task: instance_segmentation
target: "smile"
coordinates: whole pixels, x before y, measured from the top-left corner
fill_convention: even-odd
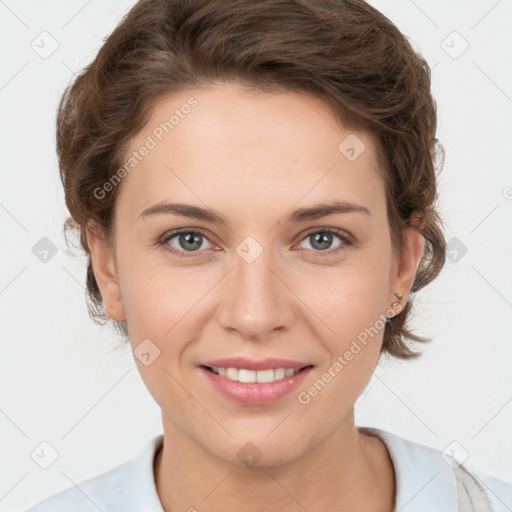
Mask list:
[[[290,377],[302,370],[301,369],[285,368],[280,368],[256,371],[248,369],[230,367],[226,368],[220,367],[205,367],[219,376],[224,377],[232,381],[247,383],[269,383]]]
[[[199,365],[198,368],[205,377],[206,383],[223,396],[239,404],[252,405],[261,405],[270,404],[283,398],[299,387],[314,366],[309,365],[298,368],[277,367],[258,370],[243,368],[236,368],[232,366],[217,366]]]

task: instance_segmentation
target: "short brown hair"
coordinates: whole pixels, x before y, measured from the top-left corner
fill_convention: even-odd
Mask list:
[[[216,81],[235,82],[256,90],[267,92],[285,90],[312,94],[326,102],[342,126],[366,131],[377,140],[379,165],[386,184],[387,213],[394,251],[402,248],[402,229],[410,228],[421,232],[425,240],[425,252],[415,276],[412,292],[416,292],[436,278],[444,265],[446,244],[435,203],[437,199],[436,164],[443,151],[436,138],[436,105],[430,91],[430,68],[391,21],[364,0],[139,0],[105,41],[94,60],[64,90],[58,109],[57,122],[57,149],[61,177],[70,216],[63,226],[80,234],[80,244],[89,257],[87,276],[87,302],[90,316],[102,326],[108,320],[91,264],[86,232],[91,221],[98,226],[107,240],[111,237],[116,199],[121,187],[117,185],[104,199],[98,200],[93,192],[113,176],[124,161],[130,139],[144,127],[157,100],[170,93],[205,86]],[[398,358],[408,359],[420,356],[405,343],[431,341],[412,332],[405,325],[413,304],[410,299],[402,311],[386,324],[382,350]],[[128,336],[125,322],[113,322],[123,336]],[[414,223],[413,213],[419,214],[423,225]]]

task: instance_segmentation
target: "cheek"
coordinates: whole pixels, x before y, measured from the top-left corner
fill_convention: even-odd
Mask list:
[[[134,358],[141,376],[148,390],[158,404],[166,411],[168,404],[172,404],[172,410],[179,410],[191,406],[188,402],[189,398],[178,383],[182,381],[180,366],[183,362],[183,354],[188,344],[198,336],[193,330],[197,327],[191,321],[194,311],[193,306],[200,296],[197,284],[193,286],[187,286],[190,282],[179,277],[184,274],[163,265],[148,266],[134,260],[125,262],[125,273],[121,288],[122,298],[127,320],[131,347],[134,353]]]
[[[164,249],[157,249],[149,254],[131,254],[118,262],[120,278],[121,297],[131,335],[137,338],[146,337],[161,340],[170,335],[170,330],[185,317],[204,289],[200,279],[196,279],[189,271],[171,266],[159,252]]]
[[[375,335],[375,331],[383,328],[382,315],[386,310],[387,293],[389,276],[386,265],[378,258],[374,258],[370,255],[362,257],[357,261],[334,268],[316,270],[305,283],[304,279],[294,289],[305,305],[314,313],[316,320],[310,324],[321,325],[316,335],[328,345],[327,347],[333,356],[345,352],[353,339],[364,339],[365,335],[369,331]]]
[[[363,278],[355,270],[342,279],[330,280],[327,291],[312,307],[322,320],[322,325],[316,333],[317,340],[322,343],[328,355],[324,360],[313,381],[299,391],[298,400],[313,415],[322,415],[322,411],[331,411],[323,427],[326,432],[338,425],[350,410],[368,384],[380,354],[385,326],[385,318],[383,314],[383,302],[384,292],[380,297],[376,290],[385,290],[385,278],[379,273],[365,273]]]
[[[323,346],[328,356],[323,362],[314,382],[307,384],[313,387],[300,390],[304,392],[302,404],[310,400],[310,410],[331,410],[331,415],[327,427],[334,427],[347,413],[368,384],[380,354],[385,326],[385,317],[388,276],[385,257],[380,258],[369,255],[350,265],[342,266],[322,275],[320,271],[312,281],[316,284],[316,293],[311,293],[311,288],[303,287],[299,294],[315,313],[318,319],[308,325],[316,325],[315,337]]]

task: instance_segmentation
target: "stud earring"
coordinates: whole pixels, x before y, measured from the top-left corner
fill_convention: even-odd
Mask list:
[[[398,299],[402,299],[403,296],[402,293],[398,292],[394,292],[394,294]],[[393,309],[394,308],[396,308],[401,305],[399,304],[401,303],[396,302],[392,304]],[[387,316],[386,323],[389,323],[394,316],[388,317]]]

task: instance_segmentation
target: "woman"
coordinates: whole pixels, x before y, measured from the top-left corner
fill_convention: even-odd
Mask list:
[[[443,267],[446,246],[436,208],[436,114],[428,66],[389,19],[361,0],[266,0],[255,2],[216,0],[140,0],[112,33],[94,60],[64,94],[58,111],[57,138],[61,176],[71,217],[66,226],[79,231],[83,247],[90,257],[87,280],[92,315],[100,322],[110,318],[130,344],[144,382],[161,409],[164,434],[152,439],[135,459],[43,501],[29,511],[86,510],[118,511],[323,510],[399,511],[508,510],[512,505],[512,484],[482,474],[439,452],[380,429],[354,426],[354,406],[383,353],[403,360],[419,356],[407,343],[430,341],[407,328],[414,293],[435,279]]]

